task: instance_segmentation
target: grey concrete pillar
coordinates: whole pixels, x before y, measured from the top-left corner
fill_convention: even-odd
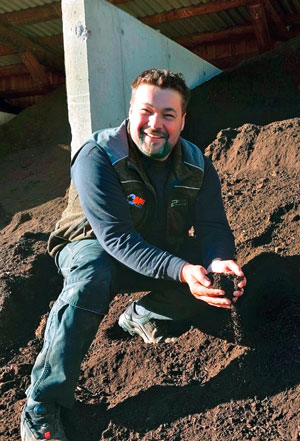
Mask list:
[[[127,115],[130,97],[130,83],[139,73],[148,68],[167,68],[184,74],[187,84],[192,88],[220,73],[221,71],[174,42],[104,0],[62,0],[62,8],[64,43],[67,95],[68,102],[69,120],[72,132],[72,153],[74,154],[95,129],[118,126]]]

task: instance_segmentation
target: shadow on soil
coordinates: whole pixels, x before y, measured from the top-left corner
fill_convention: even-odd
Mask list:
[[[226,368],[205,384],[195,384],[184,386],[156,386],[127,399],[115,407],[107,410],[104,405],[86,405],[77,403],[72,413],[73,429],[69,428],[73,434],[84,433],[90,441],[96,441],[111,420],[119,426],[125,426],[142,433],[156,428],[163,423],[169,423],[184,417],[209,410],[220,404],[240,399],[255,398],[261,399],[272,396],[300,382],[300,351],[300,331],[299,326],[300,312],[297,298],[299,294],[299,278],[300,256],[284,257],[271,253],[263,253],[249,262],[244,268],[248,281],[247,291],[239,307],[244,343],[251,348],[243,357],[236,359]],[[212,327],[204,330],[218,335],[218,331]],[[80,421],[80,427],[74,427],[74,420]]]

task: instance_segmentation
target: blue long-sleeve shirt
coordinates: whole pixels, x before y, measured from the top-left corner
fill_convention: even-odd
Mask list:
[[[105,153],[96,146],[94,142],[89,142],[82,148],[71,168],[71,176],[78,192],[82,208],[101,246],[111,255],[121,263],[143,275],[156,278],[179,281],[181,268],[187,261],[164,250],[165,239],[163,229],[158,225],[153,225],[153,237],[146,241],[135,229],[132,222],[127,201],[117,175]],[[201,264],[208,266],[214,258],[232,259],[234,255],[234,240],[228,224],[224,210],[220,185],[217,173],[210,160],[205,157],[205,167],[203,183],[196,202],[195,212],[191,214],[196,235],[199,239],[196,243],[200,247],[202,258]],[[172,165],[172,159],[158,163],[151,159],[142,157],[142,162],[157,195],[158,201],[158,207],[163,207],[163,182],[168,170]]]

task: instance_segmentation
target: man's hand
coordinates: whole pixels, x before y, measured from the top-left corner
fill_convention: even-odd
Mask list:
[[[234,295],[233,302],[236,302],[241,295],[243,295],[244,291],[244,287],[246,286],[247,281],[241,268],[237,263],[236,261],[232,260],[214,260],[209,266],[207,269],[207,272],[222,273],[232,274],[237,276],[242,279],[241,280],[238,284],[238,286],[239,290],[235,291],[234,290],[233,297]]]
[[[239,284],[239,290],[234,292],[234,297],[233,302],[236,302],[239,296],[243,295],[243,289],[246,284],[246,280],[240,266],[235,261],[231,260],[221,261],[223,260],[216,260],[211,263],[207,271],[202,265],[197,265],[185,264],[181,271],[181,280],[189,285],[189,289],[194,297],[205,302],[210,305],[213,306],[230,309],[231,307],[231,301],[223,296],[225,294],[223,290],[209,288],[212,282],[206,277],[207,272],[214,272],[234,274],[244,279]]]

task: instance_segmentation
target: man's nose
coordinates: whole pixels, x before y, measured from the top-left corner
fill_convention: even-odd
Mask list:
[[[148,122],[149,126],[153,129],[160,129],[162,126],[162,122],[161,117],[156,113],[152,113],[154,114],[150,115]]]

